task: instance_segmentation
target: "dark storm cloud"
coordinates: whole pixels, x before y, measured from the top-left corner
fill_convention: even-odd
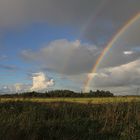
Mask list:
[[[83,36],[89,40],[94,41],[96,41],[100,46],[100,42],[102,46],[103,45],[112,38],[113,35],[123,26],[134,16],[139,12],[140,12],[140,1],[138,0],[133,0],[135,1],[129,0],[122,0],[124,1],[118,0],[111,0],[113,1],[109,1],[107,5],[104,8],[102,12],[98,15],[96,19],[92,21],[92,24],[90,24],[83,35]]]
[[[0,3],[0,13],[1,25],[14,24],[14,23],[18,24],[22,22],[39,21],[45,21],[50,22],[55,24],[60,23],[64,24],[67,23],[80,23],[81,21],[83,22],[89,16],[93,13],[95,8],[103,1],[97,0],[70,0],[38,0],[12,0],[1,0]]]
[[[86,38],[92,41],[98,42],[100,36],[100,42],[108,39],[116,30],[122,26],[125,22],[139,11],[140,11],[140,1],[138,0],[83,0],[1,0],[0,3],[0,26],[6,28],[4,27],[18,26],[16,25],[28,24],[32,22],[46,22],[54,24],[61,25],[69,24],[70,26],[74,26],[82,30],[82,28],[85,28],[81,36]],[[87,27],[84,26],[86,25]]]

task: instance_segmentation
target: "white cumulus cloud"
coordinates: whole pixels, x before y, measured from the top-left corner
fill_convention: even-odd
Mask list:
[[[42,72],[37,73],[33,74],[32,81],[33,79],[33,85],[32,83],[31,91],[39,91],[47,89],[49,87],[54,85],[54,80],[52,79],[48,80],[50,79]]]
[[[42,72],[37,72],[39,73],[33,73],[32,78],[32,84],[17,83],[9,85],[4,85],[0,87],[0,94],[5,93],[13,93],[20,92],[18,93],[23,92],[38,91],[44,92],[42,91],[45,91],[50,87],[54,85],[54,81],[53,79],[49,79],[48,76],[44,75],[46,74]]]

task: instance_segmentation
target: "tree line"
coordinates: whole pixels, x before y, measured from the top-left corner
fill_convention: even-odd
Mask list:
[[[90,90],[92,91],[86,93],[80,92],[76,92],[69,90],[53,90],[51,91],[47,91],[44,93],[38,92],[32,91],[34,92],[17,93],[13,94],[5,94],[0,96],[5,97],[39,97],[43,98],[56,97],[112,97],[115,95],[109,91],[100,90],[94,91]]]

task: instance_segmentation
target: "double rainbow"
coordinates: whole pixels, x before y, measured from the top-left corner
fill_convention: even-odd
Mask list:
[[[96,62],[93,67],[91,71],[88,75],[84,85],[84,89],[83,92],[88,92],[91,81],[92,83],[92,79],[93,79],[98,68],[105,55],[107,54],[110,49],[119,38],[128,28],[140,18],[140,13],[137,14],[126,23],[117,33],[113,36],[104,49],[101,53],[100,55],[96,61]]]

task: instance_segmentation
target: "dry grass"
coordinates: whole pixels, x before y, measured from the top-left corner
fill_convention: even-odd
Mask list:
[[[11,139],[14,140],[140,140],[140,103],[136,102],[131,98],[125,100],[130,103],[119,103],[123,98],[103,98],[97,99],[99,98],[93,99],[100,101],[100,104],[91,104],[89,99],[84,99],[78,98],[74,100],[79,101],[85,101],[81,103],[87,103],[89,104],[71,103],[62,103],[62,98],[60,102],[53,102],[57,99],[48,99],[50,100],[37,98],[33,99],[31,98],[29,103],[29,99],[24,100],[20,99],[21,101],[16,102],[17,99],[1,99],[0,108],[0,140],[7,140]],[[102,104],[107,102],[108,100],[109,104]],[[116,104],[111,104],[112,100]],[[45,103],[38,103],[46,101]],[[73,101],[72,99],[67,100]],[[117,99],[118,103],[115,102]],[[10,100],[10,102],[7,101]]]
[[[136,102],[140,102],[140,97],[107,97],[103,98],[0,98],[0,102],[10,102],[8,101],[12,102],[19,101],[26,102],[24,101],[31,102],[47,103],[54,102],[65,102],[78,103],[82,103],[86,104],[88,103],[97,104],[101,104],[116,103],[123,103]]]

